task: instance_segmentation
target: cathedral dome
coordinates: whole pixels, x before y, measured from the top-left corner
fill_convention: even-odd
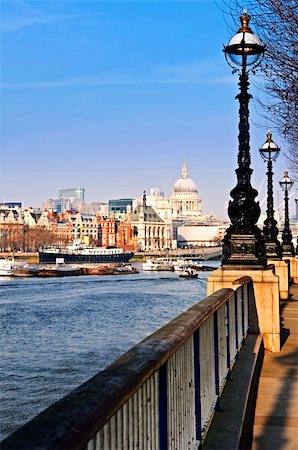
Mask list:
[[[186,161],[185,160],[183,165],[182,172],[182,176],[175,183],[173,187],[173,192],[177,193],[181,192],[182,193],[187,192],[191,192],[198,193],[196,185],[193,180],[188,177],[188,171],[186,163]]]
[[[179,178],[175,183],[173,189],[174,192],[198,192],[195,184],[194,181],[189,178],[185,179],[186,178]]]

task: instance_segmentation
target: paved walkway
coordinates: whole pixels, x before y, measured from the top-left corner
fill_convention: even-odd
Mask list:
[[[258,392],[253,433],[253,441],[252,450],[298,450],[298,285],[293,285],[290,291],[292,295],[289,300],[281,302],[282,329],[282,341],[283,341],[281,353],[265,355],[263,367],[262,368]]]

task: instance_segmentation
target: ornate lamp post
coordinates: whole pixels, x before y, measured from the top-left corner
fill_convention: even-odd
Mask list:
[[[253,34],[249,26],[250,17],[245,10],[240,18],[242,26],[224,49],[227,62],[233,69],[233,73],[238,71],[240,92],[236,97],[239,101],[239,133],[238,168],[236,169],[237,185],[231,192],[232,201],[229,202],[228,214],[232,223],[227,231],[223,241],[223,249],[222,264],[223,268],[252,268],[263,269],[266,265],[266,254],[264,237],[260,229],[256,226],[260,213],[259,203],[254,200],[259,193],[251,186],[251,176],[252,172],[250,154],[249,115],[249,101],[252,97],[248,92],[249,83],[248,78],[249,72],[255,69],[260,62],[265,49],[258,37]]]
[[[282,234],[282,256],[294,256],[294,246],[292,242],[292,233],[290,229],[289,222],[289,210],[288,206],[289,198],[288,193],[292,187],[294,183],[288,176],[288,171],[285,171],[282,179],[279,183],[282,189],[286,193],[284,198],[285,202],[285,215],[284,228]]]
[[[272,139],[272,135],[269,130],[267,134],[267,139],[263,146],[259,150],[262,157],[267,164],[267,217],[264,223],[263,233],[265,238],[266,254],[267,258],[276,259],[281,259],[281,247],[280,243],[277,238],[279,231],[277,226],[277,222],[274,218],[274,211],[273,188],[273,178],[272,163],[276,160],[279,155],[280,149],[274,142]]]

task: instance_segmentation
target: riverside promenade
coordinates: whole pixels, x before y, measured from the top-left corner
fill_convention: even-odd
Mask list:
[[[293,450],[298,449],[298,285],[291,285],[290,294],[290,298],[281,302],[281,319],[282,331],[281,335],[282,347],[280,353],[273,353],[265,354],[264,360],[259,383],[253,432],[253,439],[252,450]]]

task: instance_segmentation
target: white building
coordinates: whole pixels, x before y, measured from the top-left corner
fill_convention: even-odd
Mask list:
[[[194,220],[202,217],[202,208],[201,204],[202,202],[197,189],[196,185],[192,179],[188,175],[188,170],[187,165],[185,160],[184,160],[181,177],[176,181],[173,187],[172,193],[170,197],[170,201],[172,206],[173,214],[173,219],[189,220],[190,219]]]
[[[171,247],[171,241],[170,224],[165,212],[164,220],[160,215],[153,207],[147,204],[147,198],[144,192],[142,204],[137,206],[130,215],[131,226],[134,234],[138,239],[138,250],[163,250]]]
[[[146,204],[151,206],[158,215],[168,226],[170,237],[170,244],[168,247],[173,249],[190,245],[195,246],[213,246],[218,245],[223,236],[225,230],[228,226],[211,213],[207,215],[202,215],[202,202],[196,184],[189,176],[186,161],[184,161],[182,169],[181,177],[174,183],[171,195],[167,198],[159,188],[150,188],[149,194],[146,198]],[[134,206],[142,205],[142,200],[138,199],[134,202]]]

